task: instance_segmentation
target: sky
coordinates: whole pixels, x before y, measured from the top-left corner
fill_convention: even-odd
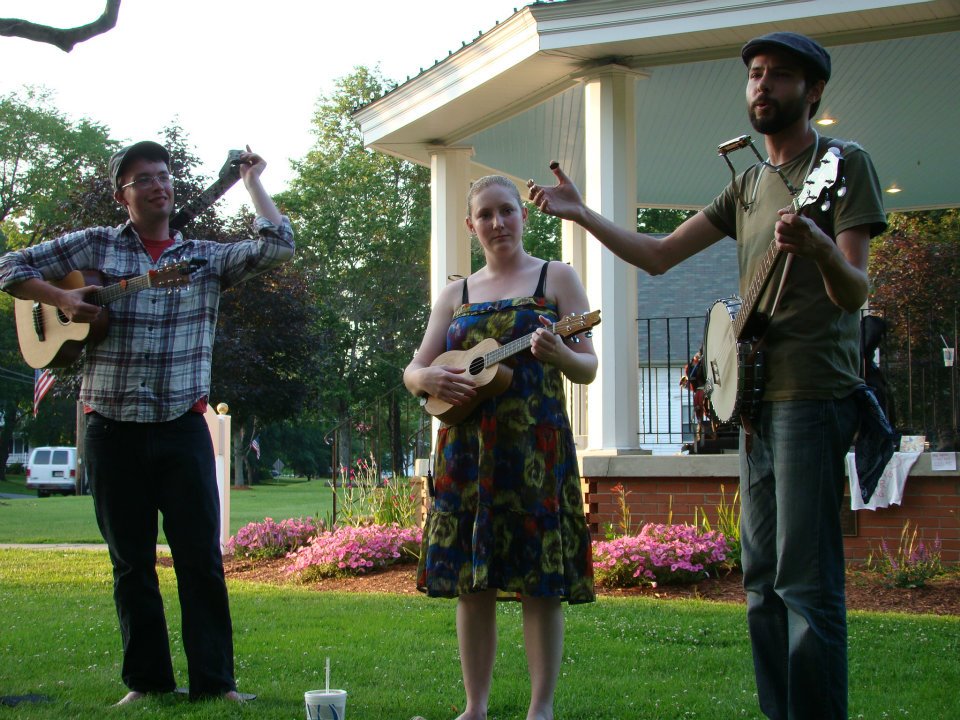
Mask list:
[[[51,45],[0,36],[0,95],[31,85],[53,90],[53,105],[74,121],[85,116],[109,128],[111,137],[121,142],[161,138],[161,129],[175,120],[185,131],[203,165],[198,170],[209,178],[215,177],[231,149],[249,145],[269,163],[262,179],[269,193],[284,190],[290,178],[289,160],[302,158],[312,145],[311,120],[317,99],[333,92],[335,80],[349,74],[355,66],[379,67],[386,78],[401,82],[509,17],[525,0],[364,0],[355,3],[326,0],[123,0],[116,28],[77,45],[69,54]],[[0,0],[0,16],[71,28],[94,21],[103,12],[105,0]],[[227,193],[223,205],[229,213],[248,199],[239,184]]]

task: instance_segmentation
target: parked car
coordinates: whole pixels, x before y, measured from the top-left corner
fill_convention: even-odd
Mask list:
[[[75,447],[37,447],[32,450],[26,469],[26,487],[37,491],[38,497],[45,497],[53,493],[68,495],[75,494],[77,470],[77,453]]]

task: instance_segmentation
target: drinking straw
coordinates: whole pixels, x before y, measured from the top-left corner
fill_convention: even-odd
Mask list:
[[[325,663],[325,691],[329,693],[330,685],[330,659],[331,658],[327,657]]]

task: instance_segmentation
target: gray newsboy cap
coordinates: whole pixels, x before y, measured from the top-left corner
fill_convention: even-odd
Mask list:
[[[109,161],[109,169],[110,179],[114,190],[118,190],[120,184],[119,180],[126,164],[137,158],[145,158],[149,160],[161,160],[169,166],[170,162],[170,157],[166,148],[158,143],[151,141],[141,141],[126,147],[114,154]]]
[[[831,60],[829,54],[820,44],[808,37],[800,34],[789,32],[773,32],[749,40],[742,48],[741,55],[745,64],[749,65],[751,59],[757,54],[765,49],[784,50],[795,56],[807,67],[814,71],[818,78],[829,81],[831,73]]]

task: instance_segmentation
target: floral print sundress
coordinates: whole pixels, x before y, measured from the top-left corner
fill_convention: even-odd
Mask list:
[[[520,596],[556,597],[573,604],[595,600],[590,536],[584,513],[575,445],[565,407],[562,372],[554,366],[537,361],[528,350],[511,357],[514,370],[511,385],[503,393],[483,401],[467,419],[456,425],[441,425],[437,438],[433,501],[427,517],[417,578],[418,589],[434,597],[449,597],[496,588],[501,599],[516,599]],[[467,350],[490,336],[503,345],[540,327],[540,314],[556,323],[559,310],[543,298],[545,264],[534,296],[469,304],[464,280],[464,302],[454,314],[447,335],[446,350]]]

